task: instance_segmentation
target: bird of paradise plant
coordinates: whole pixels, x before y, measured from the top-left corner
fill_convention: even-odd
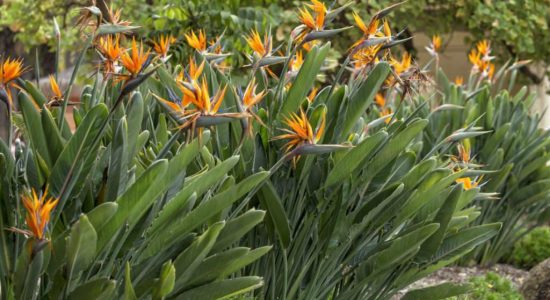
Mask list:
[[[299,9],[298,18],[301,24],[294,28],[291,33],[291,38],[297,43],[296,47],[301,47],[305,44],[315,40],[329,38],[339,33],[348,29],[349,27],[334,29],[327,29],[327,25],[333,20],[335,16],[341,12],[347,5],[329,10],[323,2],[318,0],[311,0],[311,3],[306,4],[303,8]]]
[[[266,73],[273,78],[277,78],[277,75],[271,70],[270,66],[284,62],[287,58],[282,56],[273,55],[273,44],[271,35],[267,31],[264,35],[263,40],[257,30],[252,30],[248,36],[245,36],[245,40],[248,45],[252,50],[253,52],[252,56],[247,54],[248,58],[251,62],[251,65],[247,65],[246,67],[251,66],[253,70],[252,73],[255,73],[255,70],[260,69],[265,79]]]
[[[312,104],[315,100],[316,97],[318,93],[320,88],[316,86],[314,86],[311,90],[307,96],[307,99],[310,104]]]
[[[199,30],[197,35],[194,31],[184,34],[186,40],[189,46],[191,47],[200,53],[205,53],[207,49],[207,42],[205,32],[204,30]]]
[[[472,68],[468,81],[459,76],[453,81],[448,79],[442,70],[436,70],[439,75],[436,88],[429,86],[411,101],[404,104],[411,112],[419,108],[420,114],[430,120],[429,130],[422,141],[427,153],[432,152],[446,153],[453,149],[456,142],[457,154],[451,155],[449,167],[457,177],[454,182],[462,184],[463,190],[470,192],[477,190],[481,192],[470,208],[481,207],[480,216],[474,220],[471,226],[477,226],[486,222],[502,222],[502,229],[490,242],[477,248],[460,260],[463,263],[476,262],[483,265],[490,265],[496,263],[502,259],[517,239],[532,228],[529,224],[539,224],[550,207],[550,203],[544,195],[548,193],[549,186],[545,183],[548,173],[548,148],[545,141],[550,134],[549,130],[537,129],[540,119],[529,112],[534,99],[525,88],[517,92],[511,92],[516,84],[517,68],[525,65],[526,61],[508,62],[496,69],[490,41],[484,40],[474,44],[468,55]],[[427,107],[421,108],[417,105],[418,101],[430,97],[435,90],[442,93],[426,103]],[[441,138],[449,134],[464,139],[459,144],[455,138],[445,140]],[[506,83],[508,88],[503,88]]]
[[[390,42],[392,37],[391,29],[387,20],[384,19],[382,29],[379,28],[380,19],[376,15],[372,17],[370,21],[368,27],[364,22],[358,15],[354,12],[353,16],[355,21],[356,26],[361,30],[363,34],[361,38],[353,44],[350,48],[351,53],[358,51],[366,47],[370,47],[374,46],[378,44],[382,44]]]
[[[27,71],[27,68],[23,66],[23,62],[22,59],[13,59],[8,57],[7,59],[1,61],[0,66],[0,87],[7,95],[7,99],[1,99],[4,101],[11,107],[13,106],[13,102],[11,88],[17,88],[18,86],[15,82],[16,79],[20,77],[23,73]]]
[[[120,35],[113,36],[108,34],[106,37],[100,37],[96,46],[98,51],[102,57],[103,63],[103,71],[104,75],[109,76],[112,74],[119,73],[118,62],[125,50],[120,46]]]
[[[130,78],[136,77],[142,70],[149,58],[150,50],[144,52],[143,45],[144,44],[140,42],[139,48],[135,39],[135,38],[132,41],[131,48],[121,54],[120,59],[121,63],[124,67],[130,74]]]
[[[356,73],[362,70],[366,70],[368,66],[370,66],[377,61],[377,56],[383,45],[382,44],[374,45],[373,46],[365,47],[353,52],[352,57],[351,55],[352,61],[353,66],[354,64],[354,69]]]
[[[287,78],[287,80],[292,77],[297,75],[304,62],[303,55],[303,53],[300,49],[291,60],[289,68],[289,72]]]
[[[403,79],[406,79],[411,74],[408,74],[412,66],[412,58],[410,54],[406,52],[402,55],[401,60],[399,60],[392,56],[390,56],[389,63],[392,67],[393,74],[387,78],[385,85],[389,86],[394,85],[398,83],[403,83]],[[404,87],[408,87],[405,84]]]
[[[229,53],[224,53],[224,47],[222,44],[222,36],[218,36],[215,40],[210,41],[211,54],[205,56],[205,59],[209,60],[212,66],[216,67],[217,70],[223,73],[227,72],[231,69],[231,65],[225,60],[229,55]]]
[[[327,9],[324,3],[320,1],[316,0],[312,0],[310,4],[306,4],[306,7],[299,9],[299,19],[303,26],[295,33],[295,39],[301,41],[309,32],[314,31],[323,31],[325,24],[325,18],[327,13]],[[310,11],[310,9],[313,13],[313,16]]]
[[[153,45],[153,49],[161,58],[165,63],[169,58],[168,53],[172,44],[176,42],[176,38],[172,36],[168,35],[160,35],[157,39],[152,41]]]
[[[383,94],[381,93],[377,93],[375,97],[375,102],[379,108],[379,116],[383,118],[385,118],[385,122],[388,123],[390,122],[390,118],[393,112],[391,106],[390,108]]]
[[[258,93],[257,90],[258,87],[256,83],[256,79],[254,77],[248,84],[244,92],[239,91],[239,93],[241,100],[238,104],[239,106],[239,111],[244,112],[248,114],[247,121],[244,129],[249,137],[253,137],[253,127],[251,123],[252,120],[256,120],[261,126],[267,127],[262,120],[256,113],[253,108],[260,103],[266,95],[266,91],[264,90]]]
[[[471,163],[471,152],[469,144],[469,140],[466,140],[462,143],[457,144],[458,156],[451,156],[451,160],[455,165],[454,169],[458,172],[462,169],[471,168],[475,168],[480,167]],[[483,176],[479,176],[473,179],[468,176],[455,179],[456,183],[462,183],[465,190],[470,190],[470,189],[478,187],[483,179]]]
[[[205,66],[206,61],[202,61],[198,66],[194,59],[190,57],[188,64],[188,71],[182,70],[178,73],[176,80],[177,85],[178,83],[178,88],[183,92],[184,88],[183,83],[192,84],[197,81],[202,74]],[[185,103],[190,103],[184,93],[184,98],[181,100]]]
[[[486,40],[482,40],[476,44],[475,48],[472,49],[468,56],[469,60],[472,65],[472,73],[477,73],[481,74],[479,81],[487,77],[490,81],[493,77],[495,69],[495,65],[491,62],[494,57],[490,56],[491,52],[490,43]]]
[[[48,188],[46,188],[39,197],[33,188],[30,193],[25,193],[21,196],[24,207],[26,210],[25,222],[29,229],[28,230],[12,228],[18,233],[22,233],[28,236],[33,237],[40,241],[46,239],[46,232],[50,221],[51,213],[56,206],[59,200],[53,197],[48,197]]]
[[[187,96],[190,102],[193,103],[197,110],[203,115],[213,115],[217,114],[222,103],[227,89],[227,86],[220,90],[215,94],[213,98],[210,97],[208,89],[209,89],[205,78],[203,78],[201,83],[196,82],[192,83],[192,86],[182,85],[183,89],[183,93]]]
[[[64,114],[44,105],[44,96],[26,80],[17,98],[22,109],[21,144],[0,145],[0,177],[0,224],[19,227],[25,217],[16,215],[19,195],[11,193],[25,187],[50,186],[52,198],[58,199],[43,236],[50,238],[54,252],[47,248],[30,253],[22,245],[32,240],[0,232],[0,289],[13,292],[13,299],[43,298],[146,299],[214,299],[243,296],[263,299],[386,299],[430,272],[451,262],[497,233],[500,224],[480,224],[471,231],[466,227],[480,214],[476,208],[464,208],[478,196],[479,187],[464,191],[455,180],[467,176],[449,169],[446,154],[423,156],[422,140],[429,125],[427,120],[405,110],[386,124],[377,112],[388,112],[393,103],[389,97],[406,88],[399,80],[409,81],[416,67],[408,55],[399,60],[390,55],[398,35],[393,37],[386,17],[390,10],[380,11],[370,18],[378,22],[353,50],[347,53],[338,75],[329,81],[317,82],[324,72],[331,43],[323,42],[348,27],[329,30],[329,25],[348,5],[327,8],[320,0],[314,0],[301,9],[298,26],[284,45],[273,45],[270,29],[261,35],[255,30],[246,38],[258,67],[237,69],[245,75],[219,71],[225,56],[221,36],[209,43],[204,30],[186,33],[185,38],[194,56],[180,65],[162,59],[169,51],[165,41],[146,53],[137,33],[130,48],[116,56],[117,35],[132,29],[127,26],[102,22],[90,37],[101,54],[112,52],[113,70],[119,63],[123,69],[112,72],[125,79],[124,84],[112,84],[112,78],[96,75],[93,86],[84,86],[80,104],[74,108],[75,132],[63,128]],[[275,78],[261,77],[262,67],[274,61],[273,49],[287,49],[277,59],[285,64]],[[350,60],[362,60],[360,77],[346,67]],[[383,85],[393,68],[396,84]],[[448,140],[460,141],[462,132]],[[102,36],[105,50],[99,50]]]
[[[426,47],[426,49],[430,55],[436,57],[440,51],[441,49],[441,37],[438,35],[433,35],[429,46]]]
[[[62,101],[63,101],[63,93],[62,93],[58,83],[54,75],[50,75],[49,78],[50,89],[52,93],[52,96],[50,101],[49,101],[47,105],[50,106],[58,104]]]
[[[287,153],[291,150],[306,144],[312,145],[317,143],[323,135],[326,123],[326,114],[323,114],[319,125],[314,132],[308,118],[304,111],[300,109],[300,115],[293,113],[288,117],[284,121],[288,128],[280,129],[285,133],[273,138],[275,140],[279,140],[284,139],[289,140],[284,147]]]
[[[242,104],[243,102],[244,109],[248,111],[262,100],[266,94],[266,92],[262,91],[258,93],[256,92],[257,88],[256,80],[254,77],[249,83],[246,88],[243,94],[242,99]]]
[[[260,59],[267,56],[271,54],[272,50],[272,38],[266,32],[262,40],[257,30],[252,30],[249,35],[245,37],[245,39],[249,46],[253,51],[254,55],[260,58]]]

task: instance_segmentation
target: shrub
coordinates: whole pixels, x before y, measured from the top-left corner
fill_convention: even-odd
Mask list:
[[[438,82],[437,91],[430,90],[424,95],[419,96],[403,108],[403,114],[415,113],[430,121],[423,138],[424,145],[423,154],[430,155],[435,152],[443,154],[449,153],[449,163],[457,168],[469,167],[467,183],[472,186],[479,186],[482,192],[493,195],[487,198],[479,198],[471,204],[481,208],[481,215],[472,224],[500,221],[504,226],[497,236],[488,243],[474,250],[463,262],[467,262],[472,259],[484,265],[497,263],[512,247],[524,229],[547,220],[550,204],[550,183],[547,179],[550,169],[547,163],[550,158],[549,131],[539,128],[540,116],[531,114],[529,110],[534,100],[534,95],[528,95],[526,87],[522,89],[514,95],[510,95],[518,70],[526,62],[507,63],[497,70],[491,60],[483,61],[483,57],[490,57],[490,43],[482,40],[470,54],[473,65],[471,74],[465,83],[460,80],[453,83],[440,71],[435,75]],[[446,138],[452,135],[464,139],[458,144],[450,144]],[[476,133],[463,133],[465,127]],[[433,57],[437,65],[437,51]],[[503,89],[504,84],[508,84],[508,90]]]
[[[252,32],[245,38],[251,49],[246,77],[233,77],[221,36],[208,43],[205,32],[189,32],[184,36],[194,55],[175,66],[169,62],[171,44],[178,42],[167,35],[154,41],[151,53],[137,38],[124,36],[137,28],[113,15],[103,16],[93,7],[84,8],[81,20],[87,40],[72,78],[74,79],[89,47],[99,53],[100,64],[90,86],[85,86],[79,105],[67,99],[73,81],[63,93],[51,76],[51,96],[39,91],[31,82],[15,79],[23,70],[20,62],[4,61],[1,98],[8,104],[14,129],[0,147],[2,182],[0,226],[11,231],[0,230],[0,288],[14,298],[49,298],[89,296],[93,298],[214,299],[247,294],[257,298],[366,299],[388,298],[403,287],[455,261],[497,234],[501,226],[499,222],[472,224],[481,213],[472,203],[491,196],[468,184],[468,169],[450,168],[443,154],[427,152],[422,140],[429,121],[416,113],[405,116],[390,113],[393,108],[378,101],[378,109],[371,106],[378,90],[399,91],[406,98],[422,74],[405,55],[400,61],[391,55],[391,47],[403,42],[384,19],[391,9],[380,10],[367,25],[356,18],[363,37],[352,46],[331,85],[316,90],[316,79],[323,73],[330,43],[324,41],[350,28],[333,28],[331,21],[347,7],[328,7],[315,0],[300,12],[302,24],[296,27],[281,53],[274,52],[270,32]],[[464,128],[445,137],[447,148],[480,132],[475,128]],[[71,132],[64,113],[72,106],[76,131]],[[449,284],[432,288],[433,294],[449,289]]]
[[[523,296],[521,294],[513,285],[511,281],[493,272],[489,272],[483,276],[478,276],[474,277],[469,280],[472,285],[472,291],[469,295],[458,297],[461,299],[498,300],[496,299],[509,300],[523,300]]]
[[[515,266],[520,267],[525,269],[529,269],[548,258],[550,258],[550,228],[545,226],[536,228],[524,236],[518,241],[517,241],[509,258],[509,262]]]

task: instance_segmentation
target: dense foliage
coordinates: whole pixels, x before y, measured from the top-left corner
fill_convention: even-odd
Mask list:
[[[389,24],[392,6],[372,14],[368,23],[361,14],[353,14],[357,40],[336,48],[345,59],[330,78],[320,81],[327,68],[332,39],[353,29],[337,20],[350,9],[346,5],[329,7],[315,0],[300,7],[298,23],[277,45],[269,28],[249,29],[241,41],[246,65],[229,58],[242,49],[224,38],[203,30],[186,30],[182,36],[160,35],[139,39],[139,27],[120,16],[120,11],[84,7],[77,20],[84,41],[68,86],[63,91],[52,73],[48,92],[19,77],[27,70],[21,60],[3,59],[0,98],[8,107],[9,137],[0,141],[0,227],[7,230],[0,231],[0,291],[2,298],[181,299],[214,299],[240,296],[264,299],[386,299],[413,282],[470,254],[484,262],[491,262],[516,233],[519,222],[543,221],[548,204],[545,187],[547,131],[537,129],[538,119],[529,115],[522,95],[509,99],[506,92],[497,94],[494,102],[489,89],[504,74],[514,75],[518,66],[505,66],[495,74],[488,41],[479,44],[471,59],[476,69],[465,89],[437,74],[443,85],[441,103],[423,101],[430,80],[407,53],[398,59],[391,49],[404,42]],[[444,284],[410,292],[406,297],[414,299],[422,295],[435,299],[458,295],[468,290],[467,286]],[[89,68],[95,69],[77,104],[68,98],[78,72],[93,54]],[[507,126],[517,126],[522,137],[497,134]],[[442,46],[436,38],[430,50],[436,58]],[[500,155],[483,156],[484,147],[492,147]],[[487,185],[479,184],[481,175],[492,179]],[[74,128],[68,123],[67,112],[71,110]],[[449,157],[457,146],[461,150],[456,157]],[[490,168],[479,168],[478,159]]]
[[[471,277],[470,282],[472,286],[472,291],[469,295],[457,297],[458,299],[469,300],[469,299],[490,300],[523,300],[524,298],[520,293],[513,285],[511,281],[493,272],[489,272],[483,276]]]
[[[538,227],[534,229],[529,233],[524,236],[515,244],[512,252],[509,258],[509,261],[512,265],[527,269],[531,268],[550,257],[550,228],[545,226],[541,227]]]
[[[467,31],[471,36],[472,40],[488,39],[492,41],[496,51],[503,60],[510,58],[532,59],[545,65],[550,61],[550,51],[547,46],[550,41],[548,30],[550,22],[550,1],[546,0],[536,1],[528,0],[506,1],[488,1],[466,0],[461,1],[447,0],[419,0],[415,1],[409,1],[400,7],[395,14],[397,23],[401,26],[408,26],[412,31],[423,30],[430,34],[451,34],[455,31],[462,30]],[[377,8],[384,7],[395,2],[390,0],[374,1],[363,0],[367,5]],[[541,77],[546,74],[536,74]]]
[[[479,186],[485,193],[495,193],[491,200],[474,201],[474,205],[481,208],[481,214],[474,223],[479,224],[498,220],[503,222],[503,227],[496,238],[473,252],[473,259],[481,264],[488,265],[496,263],[507,254],[521,235],[547,220],[550,207],[548,173],[550,169],[548,165],[550,146],[549,141],[550,131],[539,128],[541,115],[529,112],[535,95],[529,95],[525,87],[512,96],[508,91],[512,89],[518,70],[525,62],[507,63],[497,70],[492,63],[492,44],[480,41],[470,54],[470,59],[473,63],[471,75],[465,82],[460,78],[453,83],[449,81],[441,71],[435,76],[438,83],[436,89],[429,89],[413,101],[405,103],[401,113],[414,110],[430,121],[423,139],[425,147],[425,154],[436,152],[453,154],[449,157],[451,163],[460,167],[466,166],[470,169],[468,183],[472,186]],[[455,148],[445,146],[446,136],[463,128],[478,129],[477,136],[466,139]],[[506,84],[510,88],[506,90],[502,89]],[[438,59],[436,52],[434,62]]]
[[[550,51],[546,46],[550,41],[549,29],[550,15],[550,0],[489,1],[420,0],[407,2],[397,9],[395,15],[395,28],[408,28],[408,32],[424,31],[430,34],[450,34],[458,30],[468,31],[473,41],[486,38],[494,42],[494,47],[502,59],[519,57],[523,59],[531,59],[544,64],[550,60]],[[102,0],[115,7],[126,7],[125,16],[142,25],[145,32],[151,37],[160,33],[180,35],[190,28],[196,29],[209,28],[209,33],[216,36],[224,32],[227,44],[233,49],[244,50],[245,46],[240,37],[251,28],[263,29],[272,28],[276,31],[275,40],[282,41],[295,23],[295,3],[289,0],[279,1],[230,0],[207,2],[198,0],[182,1],[150,0],[146,1],[124,0]],[[5,8],[0,13],[0,25],[16,33],[16,38],[21,41],[28,47],[46,43],[55,48],[54,27],[53,18],[57,16],[57,21],[64,33],[63,44],[72,45],[78,36],[77,29],[71,26],[76,14],[78,6],[87,6],[92,3],[88,1],[48,0],[42,1],[37,6],[33,0],[11,0],[4,3]],[[397,2],[390,0],[373,1],[363,0],[354,5],[354,11],[372,13]],[[337,45],[344,44],[350,37],[355,38],[355,34],[346,33],[336,37]],[[334,21],[340,23],[353,18],[349,12]],[[530,78],[537,82],[544,74],[531,73],[536,76]],[[31,19],[25,17],[30,10],[35,17]],[[422,49],[409,47],[408,51],[417,51]],[[340,6],[348,1],[334,1]],[[179,50],[185,52],[185,47]]]

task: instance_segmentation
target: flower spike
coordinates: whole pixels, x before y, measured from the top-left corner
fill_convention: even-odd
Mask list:
[[[204,30],[199,30],[198,36],[194,31],[192,31],[188,34],[184,34],[186,40],[190,47],[201,53],[206,51],[207,45],[206,36]]]
[[[59,200],[52,197],[47,197],[48,191],[47,186],[46,189],[39,198],[34,188],[31,193],[23,194],[22,199],[23,205],[27,213],[25,218],[25,222],[30,230],[13,229],[13,231],[22,233],[26,235],[34,237],[40,240],[44,240],[47,228],[50,221],[51,213],[58,203]]]
[[[27,71],[27,67],[23,67],[23,63],[22,59],[12,59],[8,58],[2,61],[0,65],[0,88],[5,90],[8,100],[10,107],[13,103],[10,87],[16,87],[18,86],[14,83],[15,79],[19,78],[23,73]]]
[[[165,60],[168,58],[168,54],[170,47],[176,40],[173,36],[167,35],[160,35],[157,40],[153,40],[153,50],[160,56]]]
[[[143,48],[143,44],[141,42],[138,49],[137,43],[134,38],[132,41],[132,46],[130,50],[130,55],[128,52],[124,52],[121,57],[121,63],[131,74],[134,77],[141,72],[144,65],[148,59],[150,51],[144,52]]]

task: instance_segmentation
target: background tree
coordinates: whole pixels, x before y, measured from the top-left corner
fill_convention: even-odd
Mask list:
[[[550,33],[549,29],[550,17],[550,0],[524,0],[504,1],[482,0],[417,0],[406,2],[395,11],[394,23],[399,27],[407,26],[410,32],[424,31],[428,34],[451,34],[455,31],[466,31],[473,37],[471,42],[483,39],[489,39],[498,57],[506,59],[510,58],[531,59],[537,63],[543,64],[546,71],[550,60]],[[395,2],[394,0],[362,0],[363,9],[374,11]],[[528,67],[523,67],[521,71],[535,84],[541,83],[547,74],[538,74]],[[409,48],[414,51],[414,45],[408,44]]]

